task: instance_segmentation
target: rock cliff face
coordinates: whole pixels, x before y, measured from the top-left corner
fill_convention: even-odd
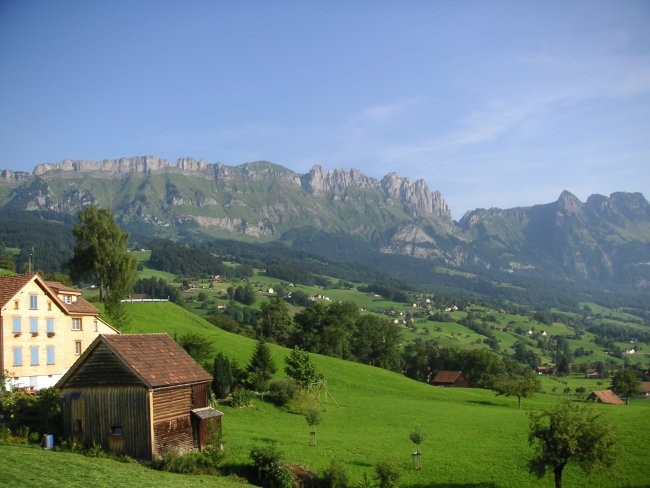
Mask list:
[[[550,274],[556,278],[597,283],[601,281],[631,282],[641,288],[650,287],[650,205],[641,193],[614,193],[610,196],[592,195],[584,203],[566,190],[556,202],[512,209],[479,209],[469,212],[457,223],[453,221],[448,206],[439,192],[431,191],[423,179],[413,182],[392,172],[378,181],[356,170],[335,169],[326,170],[317,165],[304,175],[265,161],[232,166],[181,157],[174,163],[152,156],[95,161],[68,160],[37,166],[32,173],[0,171],[0,209],[47,211],[73,215],[82,207],[90,205],[111,208],[122,226],[133,234],[169,236],[190,234],[196,238],[226,234],[242,238],[309,242],[309,235],[350,236],[349,242],[362,242],[375,252],[403,255],[431,261],[452,268],[541,276]]]

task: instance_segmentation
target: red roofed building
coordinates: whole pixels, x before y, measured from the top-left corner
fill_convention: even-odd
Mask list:
[[[54,385],[100,333],[117,334],[117,330],[101,319],[99,310],[81,297],[80,291],[57,282],[45,282],[37,273],[0,277],[0,371],[7,371],[11,387],[37,390]]]
[[[185,452],[194,449],[203,449],[211,440],[220,441],[222,413],[209,406],[211,376],[202,368],[167,334],[125,334],[121,335],[100,335],[58,383],[64,401],[63,414],[64,437],[74,439],[89,445],[98,444],[106,451],[126,454],[135,458],[150,460],[171,450]],[[216,433],[219,439],[210,439],[211,433]]]
[[[436,374],[432,381],[432,384],[437,386],[454,387],[468,387],[469,385],[468,381],[464,376],[461,371],[441,371]]]
[[[591,401],[604,403],[609,404],[623,405],[625,403],[611,390],[603,390],[601,391],[595,391],[590,394],[587,398],[587,400]]]

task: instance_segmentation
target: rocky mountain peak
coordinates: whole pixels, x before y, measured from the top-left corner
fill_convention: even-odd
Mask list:
[[[336,169],[326,171],[319,165],[314,165],[308,174],[302,175],[301,180],[303,189],[311,194],[321,196],[330,193],[342,194],[352,190],[357,190],[367,188],[378,188],[378,182],[372,178],[366,176],[359,171],[354,169],[350,170]]]
[[[568,213],[574,213],[578,212],[582,210],[583,204],[577,197],[568,191],[564,190],[561,194],[557,202],[558,206],[564,211]]]
[[[430,215],[434,215],[448,221],[451,221],[451,213],[447,205],[442,196],[439,192],[431,192],[424,180],[420,179],[413,183],[409,180],[400,176],[393,172],[385,176],[381,181],[381,188],[390,200],[395,203],[400,203],[409,209],[414,216]]]

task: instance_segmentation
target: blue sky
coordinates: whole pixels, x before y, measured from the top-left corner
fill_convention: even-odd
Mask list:
[[[635,191],[650,195],[650,1],[636,1],[368,1],[64,1],[0,0],[0,169],[31,171],[36,164],[72,159],[94,160],[152,154],[172,161],[187,156],[230,165],[265,159],[304,174],[316,163],[326,168],[356,168],[377,179],[392,171],[412,180],[424,179],[432,190],[440,191],[458,220],[466,210],[482,207],[510,208],[554,201],[565,188],[584,201],[590,194]]]

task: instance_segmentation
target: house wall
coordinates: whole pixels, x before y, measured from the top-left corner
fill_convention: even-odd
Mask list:
[[[25,285],[0,311],[2,318],[2,364],[12,378],[14,387],[30,387],[38,389],[54,386],[80,355],[76,353],[76,342],[80,341],[82,353],[99,333],[115,333],[114,329],[97,317],[90,315],[77,315],[82,321],[82,331],[72,330],[72,316],[68,315],[33,279]],[[22,366],[14,366],[14,347],[20,348],[22,357]],[[13,331],[14,318],[21,318],[21,333],[16,335]],[[48,364],[48,346],[54,349],[54,364]],[[32,347],[38,348],[38,364],[32,364]],[[37,331],[34,335],[30,330],[30,319],[35,319],[37,323]],[[54,334],[47,334],[47,319],[52,319]],[[36,308],[30,308],[31,296],[36,297]]]
[[[2,316],[2,345],[3,365],[11,377],[15,377],[14,385],[20,387],[32,387],[36,389],[52,386],[56,383],[72,364],[66,354],[66,338],[65,329],[69,318],[35,281],[31,281],[6,304],[0,312]],[[22,366],[14,366],[14,347],[19,347],[22,353]],[[54,349],[54,365],[47,365],[47,347],[51,345]],[[31,365],[31,347],[38,347],[38,365]],[[14,318],[21,318],[21,333],[16,335],[13,331]],[[46,329],[46,319],[53,319],[54,335],[48,336]],[[36,319],[38,328],[36,335],[30,332],[30,318]],[[30,296],[36,296],[36,309],[30,308]]]
[[[151,437],[150,433],[151,417],[149,405],[149,391],[145,386],[129,385],[127,386],[117,386],[66,388],[62,389],[64,436],[69,439],[75,439],[87,445],[99,444],[107,452],[123,453],[138,459],[152,459]]]

